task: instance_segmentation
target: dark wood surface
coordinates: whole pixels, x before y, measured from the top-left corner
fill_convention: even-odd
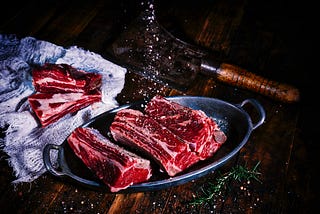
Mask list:
[[[159,93],[167,96],[181,94],[213,97],[232,103],[238,103],[247,98],[255,98],[264,106],[267,116],[264,124],[254,131],[246,144],[235,157],[218,170],[222,173],[229,172],[235,165],[245,165],[251,168],[260,161],[259,169],[261,182],[240,183],[234,182],[229,183],[230,190],[214,196],[210,202],[199,205],[191,205],[194,196],[201,195],[201,189],[217,178],[217,173],[211,173],[196,180],[182,185],[156,191],[121,194],[112,194],[85,188],[74,183],[55,178],[48,173],[31,183],[13,185],[14,175],[2,152],[0,162],[0,213],[7,213],[318,213],[319,204],[317,173],[319,168],[319,144],[315,140],[317,121],[316,104],[317,96],[314,77],[317,71],[313,69],[317,61],[315,57],[315,35],[313,31],[317,26],[314,17],[314,7],[305,1],[273,1],[258,2],[253,0],[227,1],[207,1],[187,2],[181,1],[163,1],[155,2],[158,17],[161,23],[181,38],[218,54],[223,61],[243,67],[256,74],[278,81],[294,85],[301,91],[301,100],[296,103],[283,103],[250,91],[240,89],[200,75],[191,84],[186,91],[156,84],[131,70],[127,73],[125,87],[117,98],[119,104],[129,103]],[[0,17],[0,34],[14,34],[20,37],[30,36],[66,47],[74,45],[100,54],[108,59],[111,44],[139,13],[142,3],[135,1],[111,1],[97,0],[59,1],[25,1],[21,2],[7,1],[8,7],[2,6]]]

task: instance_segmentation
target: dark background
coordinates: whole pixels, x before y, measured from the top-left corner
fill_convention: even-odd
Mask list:
[[[212,96],[235,103],[248,97],[254,97],[261,101],[266,108],[268,120],[265,129],[257,130],[255,140],[279,142],[263,155],[253,153],[261,147],[248,145],[241,154],[246,157],[238,159],[242,162],[259,158],[266,158],[265,163],[274,163],[262,166],[266,182],[263,187],[257,185],[257,193],[265,200],[256,213],[316,213],[319,209],[319,183],[317,177],[319,166],[319,144],[316,138],[318,131],[318,61],[318,13],[313,1],[258,1],[250,0],[230,1],[213,0],[199,1],[154,1],[158,21],[174,35],[183,40],[213,52],[221,61],[239,65],[255,73],[277,81],[292,84],[301,90],[301,99],[299,103],[285,104],[239,89],[235,95],[232,87],[214,81],[216,87],[211,91],[202,94],[201,83],[195,83],[188,93]],[[14,34],[20,37],[31,36],[66,47],[76,45],[108,57],[110,44],[129,26],[131,22],[144,8],[140,1],[92,1],[86,0],[74,1],[14,1],[7,1],[0,14],[0,34]],[[63,211],[61,201],[82,201],[71,193],[75,191],[72,185],[60,183],[54,178],[47,176],[32,184],[19,187],[17,191],[12,188],[11,181],[15,178],[5,159],[5,154],[1,154],[1,191],[5,193],[1,197],[0,206],[6,211],[10,209],[14,212],[21,213],[33,210],[42,211]],[[201,182],[169,190],[173,193],[168,200],[173,201],[175,209],[184,211],[192,209],[177,200],[191,195],[189,188],[194,191]],[[101,195],[81,189],[80,193],[95,201],[105,201],[94,211],[98,212],[111,207],[114,197],[106,194],[106,200],[102,200]],[[129,80],[122,94],[127,94],[127,100],[119,96],[120,104],[141,99],[133,93],[139,86],[131,85]],[[165,190],[158,193],[148,193],[143,196],[147,199],[140,204],[141,211],[165,194]],[[283,162],[279,157],[283,152],[281,148],[291,148],[289,157],[282,157],[290,163],[287,169],[278,171],[276,161]],[[230,196],[220,210],[232,213],[232,204],[229,200],[235,200],[236,196]],[[123,199],[130,209],[135,210],[134,204],[135,197],[129,194]],[[57,199],[47,200],[43,196],[44,203],[39,196],[42,192],[46,196],[58,195]],[[234,206],[245,206],[251,202],[238,200]],[[210,27],[207,31],[203,31],[206,18]],[[273,187],[282,191],[275,195]],[[293,134],[286,137],[286,128]],[[160,211],[164,213],[172,211],[168,208]],[[47,183],[52,185],[46,193]],[[128,79],[136,76],[130,73]],[[208,80],[204,85],[212,83]],[[174,193],[178,199],[173,198]],[[202,207],[201,211],[207,210]]]

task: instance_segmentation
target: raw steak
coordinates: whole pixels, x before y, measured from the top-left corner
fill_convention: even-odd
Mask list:
[[[73,113],[95,102],[101,101],[102,97],[100,89],[102,80],[102,76],[97,73],[92,73],[83,71],[66,64],[53,64],[47,63],[42,66],[39,66],[33,69],[32,74],[32,82],[37,93],[28,97],[29,102],[32,109],[38,118],[43,127],[55,122],[64,116],[69,113]]]
[[[100,74],[91,72],[86,72],[75,68],[67,64],[51,64],[47,63],[42,66],[35,67],[32,71],[32,82],[36,91],[44,93],[64,93],[71,92],[86,93],[93,90],[98,89],[101,85],[102,81],[102,77]]]
[[[58,120],[64,116],[69,113],[73,113],[91,104],[96,102],[101,101],[101,92],[97,91],[91,94],[75,93],[37,93],[29,96],[28,99],[31,107],[38,118],[42,126],[44,127]]]
[[[101,179],[110,189],[111,192],[117,192],[134,184],[146,181],[151,177],[151,170],[150,161],[143,158],[133,153],[132,153],[113,143],[108,139],[99,133],[98,130],[90,128],[76,128],[67,139],[68,143],[74,152],[84,163],[87,167],[95,173],[97,177]]]
[[[157,95],[151,99],[148,103],[145,109],[146,114],[153,118],[163,125],[171,131],[188,144],[190,145],[191,150],[196,152],[200,157],[201,161],[205,159],[212,156],[220,147],[226,140],[226,135],[220,129],[215,121],[211,118],[206,115],[203,111],[191,109],[191,108],[183,106],[175,102],[170,101],[161,96]]]
[[[191,151],[188,145],[165,127],[150,117],[137,110],[129,109],[125,109],[118,111],[110,127],[111,134],[115,140],[122,143],[140,150],[144,152],[162,166],[168,174],[169,176],[173,176],[189,167],[199,161],[199,157],[195,153]]]

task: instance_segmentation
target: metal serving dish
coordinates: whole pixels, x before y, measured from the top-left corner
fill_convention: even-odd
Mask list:
[[[128,192],[151,191],[170,187],[180,185],[205,175],[220,167],[233,157],[247,142],[253,130],[262,125],[265,120],[265,110],[257,100],[253,99],[247,99],[238,104],[233,104],[214,98],[194,96],[172,96],[166,98],[191,108],[204,111],[209,116],[216,120],[221,128],[227,136],[227,140],[212,158],[199,162],[187,170],[173,177],[170,177],[160,170],[157,164],[153,163],[153,175],[148,182],[133,185],[119,192]],[[96,188],[108,191],[107,186],[100,181],[82,162],[73,152],[66,140],[60,145],[49,144],[44,148],[43,157],[45,166],[49,172],[55,176],[70,179],[88,187]],[[116,113],[120,110],[126,108],[130,108],[139,110],[143,110],[147,101],[140,101],[132,104],[124,105],[106,112],[102,114],[82,125],[84,127],[92,127],[97,129],[104,135],[112,139],[109,131],[109,127],[113,120]],[[51,150],[56,150],[58,158],[57,161],[58,166],[52,163],[50,155]]]

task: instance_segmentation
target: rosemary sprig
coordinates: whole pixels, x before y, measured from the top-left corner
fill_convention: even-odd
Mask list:
[[[260,163],[260,161],[251,169],[247,169],[247,167],[245,166],[238,165],[232,168],[229,172],[222,174],[219,175],[215,182],[215,183],[210,182],[208,183],[208,187],[201,187],[202,196],[195,197],[193,201],[192,200],[191,205],[199,205],[208,202],[213,199],[215,195],[219,194],[228,188],[227,184],[232,180],[234,180],[238,182],[241,182],[245,180],[248,181],[252,180],[252,179],[262,183],[260,179],[257,177],[261,175],[261,173],[257,171],[257,169]]]

